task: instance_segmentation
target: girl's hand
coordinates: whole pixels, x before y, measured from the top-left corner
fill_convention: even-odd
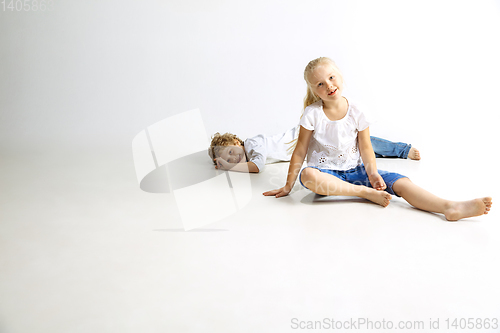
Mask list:
[[[265,192],[264,191],[263,195],[268,196],[274,196],[277,198],[288,195],[290,193],[291,189],[290,189],[286,186],[283,187],[279,189]]]
[[[382,177],[377,173],[374,174],[369,176],[369,180],[373,188],[377,190],[385,190],[387,186],[386,185]]]

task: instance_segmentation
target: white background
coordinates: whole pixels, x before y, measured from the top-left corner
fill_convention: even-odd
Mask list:
[[[372,134],[396,141],[410,142],[422,151],[423,161],[379,160],[379,166],[407,173],[415,182],[443,197],[460,200],[489,195],[498,198],[497,120],[500,109],[500,46],[500,1],[65,1],[55,1],[52,12],[4,10],[0,3],[0,332],[291,332],[290,319],[309,320],[367,318],[374,320],[423,320],[441,318],[441,332],[447,317],[500,318],[498,257],[500,240],[495,208],[486,216],[449,224],[441,216],[417,211],[396,197],[386,209],[358,201],[318,202],[304,189],[282,199],[264,198],[259,194],[283,183],[287,164],[271,165],[261,174],[252,176],[253,201],[237,214],[199,231],[184,232],[172,195],[141,192],[135,176],[131,147],[133,136],[154,123],[187,110],[200,108],[207,133],[231,131],[244,138],[260,134],[277,134],[296,124],[300,116],[305,88],[303,69],[310,60],[325,55],[336,61],[347,82],[346,96],[361,102],[376,121],[371,127]]]
[[[346,95],[363,103],[366,111],[376,113],[378,122],[372,126],[372,133],[395,140],[410,142],[426,148],[439,147],[442,153],[458,145],[458,151],[482,155],[488,152],[495,126],[490,118],[499,109],[498,94],[500,73],[498,40],[500,7],[498,1],[171,1],[89,1],[69,2],[55,1],[52,12],[1,11],[0,143],[4,147],[39,145],[46,148],[68,145],[127,146],[136,133],[148,126],[171,115],[195,108],[201,109],[209,135],[216,131],[231,131],[244,138],[261,133],[273,135],[293,126],[302,112],[302,100],[305,90],[303,70],[308,61],[320,56],[328,56],[337,62],[347,81]]]

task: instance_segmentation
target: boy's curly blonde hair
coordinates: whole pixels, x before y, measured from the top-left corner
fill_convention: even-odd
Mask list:
[[[216,164],[214,159],[219,156],[219,151],[225,147],[231,145],[235,145],[235,141],[240,143],[243,148],[245,142],[235,135],[231,133],[226,133],[221,135],[218,131],[212,137],[211,143],[208,149],[208,153],[213,163]]]

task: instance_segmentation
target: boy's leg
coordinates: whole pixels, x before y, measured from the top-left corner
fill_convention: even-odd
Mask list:
[[[396,143],[377,137],[372,136],[370,137],[373,149],[377,157],[383,156],[388,157],[395,157],[402,158],[406,159],[411,148],[411,144],[408,144],[400,142]]]
[[[394,193],[404,198],[410,204],[419,209],[431,212],[444,214],[447,220],[454,221],[468,217],[479,216],[487,213],[491,209],[492,199],[487,197],[461,202],[446,200],[439,197],[417,186],[407,178],[402,178],[393,183],[393,189]]]
[[[319,170],[315,168],[307,167],[302,170],[300,176],[300,180],[303,185],[304,186],[314,192],[321,195],[331,195],[354,196],[364,198],[385,207],[390,203],[391,196],[388,192],[380,191],[361,185],[354,185],[342,180],[336,176]]]

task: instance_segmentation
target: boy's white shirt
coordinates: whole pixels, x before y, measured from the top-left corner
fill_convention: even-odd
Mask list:
[[[251,138],[246,139],[244,142],[244,148],[247,155],[248,161],[253,162],[261,172],[266,164],[284,161],[290,161],[292,151],[286,151],[293,143],[292,141],[298,137],[299,127],[297,126],[283,133],[271,136],[266,136],[261,134]]]
[[[359,132],[364,130],[369,127],[369,123],[365,115],[353,103],[349,102],[348,110],[344,118],[336,121],[332,121],[328,119],[323,111],[322,100],[307,107],[300,121],[299,125],[304,127],[305,129],[314,131],[309,146],[307,154],[307,160],[308,166],[313,166],[326,169],[337,170],[348,170],[363,164],[359,150],[357,137]]]

